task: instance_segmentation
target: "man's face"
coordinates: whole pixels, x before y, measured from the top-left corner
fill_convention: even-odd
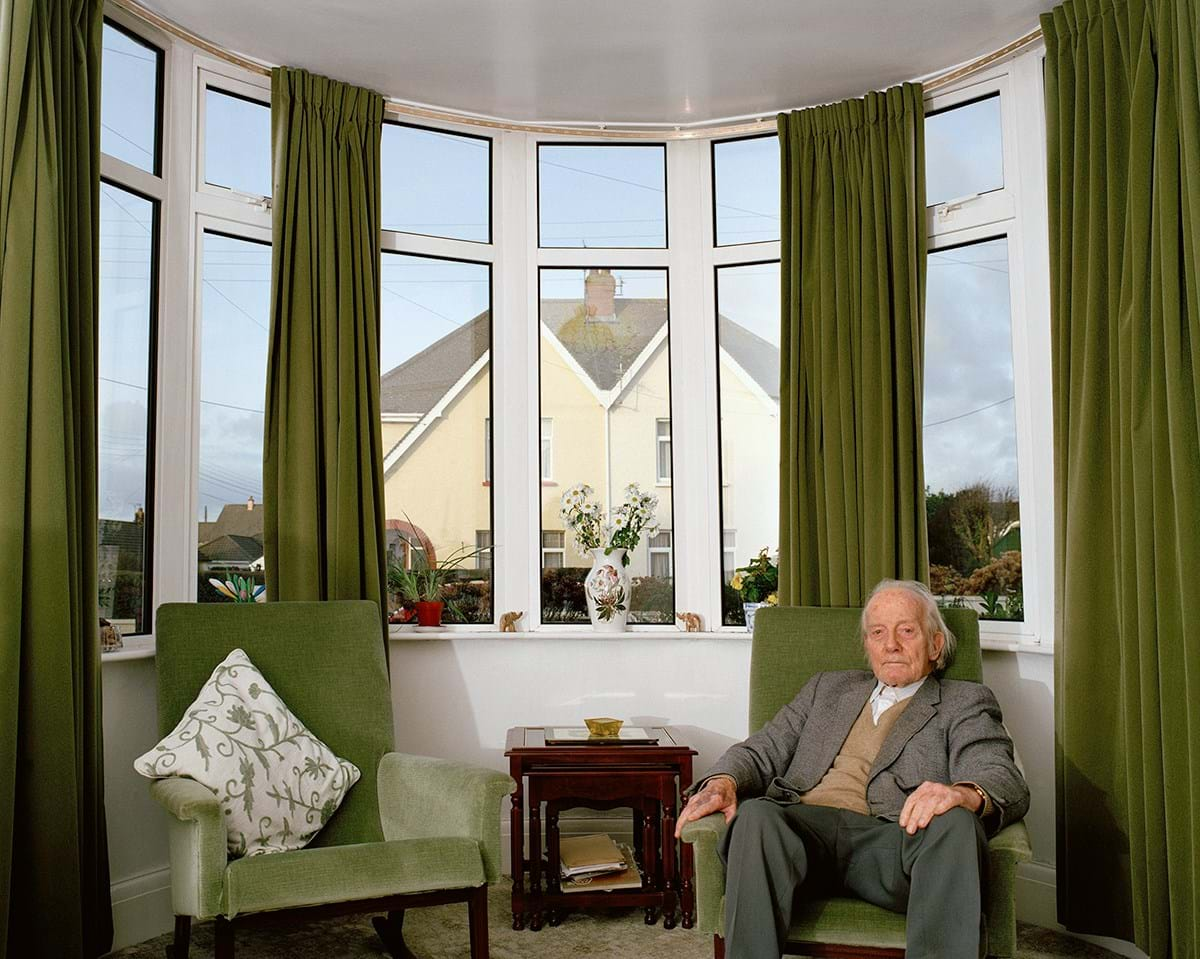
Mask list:
[[[915,596],[902,589],[890,589],[878,594],[867,607],[865,647],[873,671],[878,680],[889,686],[903,686],[913,683],[932,672],[944,643],[944,634],[936,633],[930,641],[925,634],[921,603]]]

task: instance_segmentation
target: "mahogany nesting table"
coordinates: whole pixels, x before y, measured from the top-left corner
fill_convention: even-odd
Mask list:
[[[667,930],[675,926],[677,906],[681,911],[683,927],[692,928],[695,918],[692,847],[674,840],[675,818],[681,792],[691,785],[693,749],[678,740],[669,727],[648,728],[657,745],[607,744],[547,745],[545,727],[515,727],[508,730],[505,755],[510,761],[510,774],[518,785],[512,796],[511,827],[513,929],[541,930],[544,921],[557,926],[563,913],[573,908],[602,907],[644,907],[646,924],[654,924],[660,910]],[[577,807],[600,809],[631,807],[634,812],[634,847],[643,878],[642,889],[564,893],[559,882],[559,811]],[[542,805],[546,806],[546,858],[543,875]],[[525,808],[529,819],[529,854],[525,856]]]

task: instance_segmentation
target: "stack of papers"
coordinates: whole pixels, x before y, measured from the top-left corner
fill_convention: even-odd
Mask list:
[[[641,887],[641,878],[631,850],[616,843],[608,836],[601,833],[577,837],[568,837],[560,840],[560,868],[563,892],[575,892],[587,890],[609,890]]]

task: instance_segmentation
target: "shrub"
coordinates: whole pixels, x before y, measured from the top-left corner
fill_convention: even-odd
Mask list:
[[[1021,553],[1017,551],[1009,551],[996,559],[974,571],[966,580],[965,589],[960,591],[975,595],[982,595],[993,593],[1001,595],[1020,591],[1022,583]]]
[[[674,622],[674,595],[673,578],[635,577],[631,581],[631,606],[630,621],[637,623],[654,624]]]

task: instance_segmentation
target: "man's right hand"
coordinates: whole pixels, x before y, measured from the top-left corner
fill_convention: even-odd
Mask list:
[[[730,823],[736,812],[737,804],[736,783],[731,777],[719,775],[708,780],[699,791],[688,799],[678,818],[675,831],[675,837],[680,839],[683,826],[689,821],[696,820],[717,812],[723,813],[726,823]]]

